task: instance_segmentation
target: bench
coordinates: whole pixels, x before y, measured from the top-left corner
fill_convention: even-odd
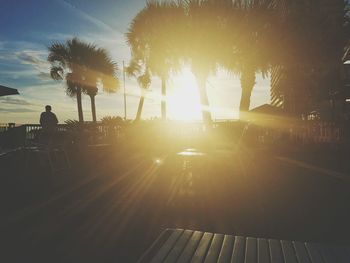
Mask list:
[[[325,245],[314,243],[271,239],[236,236],[189,230],[177,229],[166,229],[157,239],[153,244],[144,254],[138,262],[141,263],[151,262],[152,263],[169,262],[186,263],[184,262],[203,263],[270,263],[331,263],[335,262],[342,263],[346,263],[350,262],[350,247],[340,246]]]

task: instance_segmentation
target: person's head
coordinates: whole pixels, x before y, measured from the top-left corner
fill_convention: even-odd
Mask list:
[[[50,105],[46,105],[45,108],[46,111],[49,112],[51,111],[51,106]]]

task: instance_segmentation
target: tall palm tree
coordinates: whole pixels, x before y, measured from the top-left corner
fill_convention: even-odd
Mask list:
[[[346,42],[346,36],[350,31],[348,27],[345,3],[343,0],[336,0],[314,1],[309,0],[299,1],[286,0],[281,4],[277,5],[276,11],[279,13],[279,23],[274,23],[273,28],[275,32],[274,36],[278,38],[278,41],[271,41],[271,45],[274,50],[274,59],[273,63],[276,67],[275,76],[285,81],[275,85],[271,95],[276,98],[280,94],[287,98],[284,102],[284,108],[292,114],[299,115],[308,111],[313,108],[313,102],[320,103],[316,100],[325,99],[331,94],[336,92],[337,87],[341,86],[340,74],[342,66],[343,49]],[[289,109],[288,104],[293,106]],[[297,103],[297,107],[294,106]]]
[[[185,24],[184,39],[186,39],[183,50],[186,62],[190,64],[193,73],[197,82],[202,110],[203,122],[208,125],[212,122],[211,113],[209,109],[209,102],[207,94],[206,85],[207,79],[211,73],[215,72],[218,66],[219,59],[225,40],[222,29],[224,25],[219,16],[224,6],[225,1],[197,0],[187,0],[182,4],[186,15]]]
[[[96,122],[96,112],[95,97],[98,92],[98,87],[102,87],[105,92],[111,93],[116,91],[119,86],[119,81],[116,75],[118,68],[116,63],[111,60],[106,50],[101,48],[97,48],[95,45],[91,45],[89,51],[86,55],[86,75],[84,83],[84,91],[90,98],[91,102],[91,106],[92,116],[93,122]]]
[[[178,24],[180,18],[183,11],[179,4],[172,1],[149,1],[144,9],[140,11],[132,21],[126,34],[127,41],[131,49],[133,60],[144,65],[147,65],[147,73],[158,76],[161,80],[161,118],[166,121],[166,89],[167,81],[171,72],[171,71],[179,69],[179,61],[176,54],[178,49],[174,43],[177,43],[178,39],[178,35],[177,33],[179,29]]]
[[[132,59],[128,67],[126,67],[126,72],[128,76],[131,76],[136,78],[141,89],[141,94],[137,110],[135,121],[139,121],[141,118],[141,116],[143,108],[145,96],[145,92],[149,87],[151,83],[151,78],[149,70],[146,65],[144,68],[142,64],[141,66],[136,60]]]
[[[72,40],[67,40],[66,43],[55,43],[51,45],[48,49],[49,51],[48,60],[51,64],[50,74],[53,79],[58,80],[66,79],[67,89],[66,91],[68,96],[76,97],[77,103],[79,122],[84,122],[81,98],[82,94],[82,83],[83,77],[81,69],[83,55],[82,57],[83,50],[86,48],[86,44],[82,42],[75,38],[71,39]]]
[[[256,73],[260,72],[265,78],[270,68],[269,49],[267,39],[271,34],[272,6],[275,0],[270,1],[266,0],[236,0],[233,4],[227,20],[228,25],[226,34],[230,35],[228,45],[225,49],[226,55],[222,57],[222,64],[225,68],[239,76],[242,90],[239,109],[241,119],[245,119],[249,110],[252,91],[256,83]]]
[[[48,49],[49,51],[48,60],[51,64],[50,74],[53,79],[58,80],[66,80],[66,91],[68,96],[76,97],[77,103],[79,122],[84,122],[82,104],[82,93],[88,93],[90,96],[92,104],[93,119],[96,121],[95,101],[94,98],[97,93],[96,82],[101,80],[106,90],[113,91],[117,88],[117,79],[114,75],[117,65],[110,60],[105,50],[99,49],[94,45],[82,42],[78,38],[68,39],[65,43],[53,43]]]

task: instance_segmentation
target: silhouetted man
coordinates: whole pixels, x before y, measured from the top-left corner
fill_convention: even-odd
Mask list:
[[[58,120],[56,116],[52,111],[51,113],[51,107],[50,105],[46,105],[45,108],[46,111],[41,113],[40,119],[40,123],[42,127],[43,131],[50,132],[54,131],[58,123]]]
[[[50,105],[46,105],[45,108],[45,112],[42,112],[40,118],[40,123],[42,127],[41,139],[44,143],[46,140],[49,144],[50,143],[54,134],[56,126],[57,126],[58,122],[58,120],[56,116],[52,111],[51,113],[51,107]]]
[[[45,108],[45,112],[42,112],[40,118],[40,123],[42,127],[42,131],[40,137],[40,141],[43,143],[51,145],[56,127],[58,123],[58,120],[56,116],[52,111],[51,113],[51,106],[46,104]]]

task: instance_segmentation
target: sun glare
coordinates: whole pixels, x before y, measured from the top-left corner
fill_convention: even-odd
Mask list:
[[[197,85],[195,78],[189,69],[184,69],[181,75],[175,76],[169,84],[170,88],[167,98],[168,108],[168,113],[169,119],[186,121],[199,120],[201,119],[201,109],[198,90]]]

